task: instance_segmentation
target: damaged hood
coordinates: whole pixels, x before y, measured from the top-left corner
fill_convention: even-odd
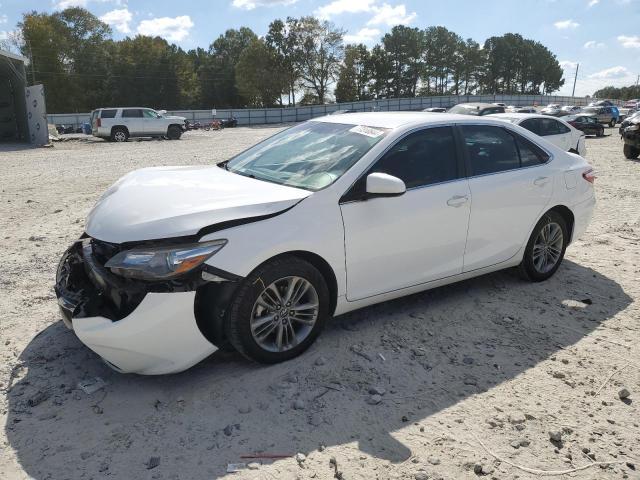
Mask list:
[[[271,183],[235,174],[217,166],[199,167],[160,167],[137,170],[124,176],[105,192],[89,214],[86,223],[86,231],[89,236],[108,242],[119,243],[193,235],[203,228],[226,222],[276,214],[291,207],[312,193],[305,190]]]

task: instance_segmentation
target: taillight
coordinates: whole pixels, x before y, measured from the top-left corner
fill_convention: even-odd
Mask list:
[[[101,127],[101,120],[99,117],[97,120],[97,127]]]
[[[582,177],[588,182],[592,184],[593,184],[596,178],[597,178],[595,173],[593,169],[586,170],[588,171],[583,172]]]

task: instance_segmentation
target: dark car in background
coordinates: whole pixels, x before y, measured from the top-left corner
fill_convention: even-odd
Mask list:
[[[448,110],[448,113],[470,115],[481,116],[499,113],[505,113],[505,107],[489,103],[462,103],[454,106]]]
[[[564,116],[564,120],[575,128],[585,133],[585,135],[594,135],[598,137],[604,136],[604,126],[599,122],[595,116],[583,115],[569,115],[565,117]]]
[[[622,131],[622,135],[624,142],[623,150],[624,156],[628,159],[637,159],[640,155],[640,115],[636,115],[628,118],[625,122],[627,124]]]

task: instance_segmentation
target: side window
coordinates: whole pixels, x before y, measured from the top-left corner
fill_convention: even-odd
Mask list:
[[[156,119],[157,117],[157,113],[151,110],[145,109],[143,112],[145,118],[151,118]]]
[[[408,188],[423,186],[446,181],[458,178],[458,169],[455,143],[452,127],[436,127],[422,130],[408,135],[397,143],[372,167],[368,173],[380,172],[395,176],[403,180]]]
[[[115,118],[117,111],[116,109],[109,109],[107,110],[102,110],[100,116],[100,118],[104,119],[107,118]]]
[[[571,131],[569,127],[567,127],[564,123],[556,121],[558,128],[559,132],[562,134],[568,133]]]
[[[539,135],[543,136],[556,135],[560,133],[558,126],[558,122],[556,120],[549,118],[540,119],[541,124],[540,133]]]
[[[549,156],[546,152],[529,140],[514,132],[510,132],[513,136],[516,142],[520,157],[520,161],[521,167],[526,167],[533,166],[545,163],[549,160]]]
[[[514,137],[509,134],[505,129],[499,127],[480,125],[471,125],[467,126],[460,126],[468,153],[472,175],[479,175],[492,173],[519,168],[520,161]]]
[[[530,118],[530,119],[525,120],[519,125],[526,129],[538,135],[540,135],[540,124],[539,119],[534,118]]]
[[[142,115],[142,110],[140,109],[123,109],[122,116],[124,118],[140,118],[144,115]]]

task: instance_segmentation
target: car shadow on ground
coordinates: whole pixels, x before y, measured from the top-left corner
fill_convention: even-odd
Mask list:
[[[24,471],[33,479],[66,478],[144,478],[150,457],[159,457],[161,463],[152,471],[156,478],[191,478],[180,472],[197,472],[194,478],[223,477],[227,463],[242,461],[240,456],[260,452],[283,454],[309,453],[321,445],[351,444],[365,454],[397,463],[409,459],[410,449],[395,438],[394,432],[513,378],[577,342],[633,301],[614,280],[567,260],[552,280],[536,284],[522,281],[511,271],[492,274],[375,306],[333,319],[315,345],[303,356],[283,364],[268,366],[256,365],[235,354],[217,353],[185,373],[158,377],[114,374],[59,322],[47,327],[22,351],[8,385],[9,411],[5,428],[8,441]],[[78,388],[78,382],[98,376],[108,384],[90,395]],[[372,387],[385,389],[379,403],[369,394]]]

